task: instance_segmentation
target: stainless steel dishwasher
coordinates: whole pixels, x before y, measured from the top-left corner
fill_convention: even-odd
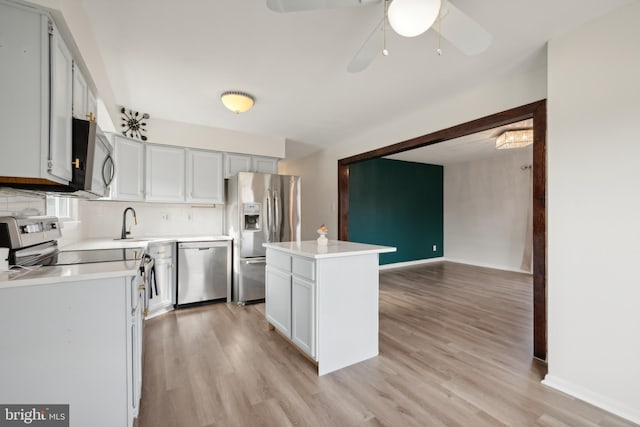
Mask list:
[[[178,242],[178,276],[176,306],[180,306],[189,304],[222,299],[229,300],[230,296],[231,274],[231,241],[200,241],[198,242]]]

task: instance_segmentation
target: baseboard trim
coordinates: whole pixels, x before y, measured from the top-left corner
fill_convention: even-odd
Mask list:
[[[441,260],[457,263],[473,266],[488,268],[493,269],[520,273],[532,275],[532,272],[525,271],[520,269],[511,268],[509,267],[491,264],[473,262],[471,261],[459,259],[445,257]]]
[[[418,260],[388,264],[382,265],[379,266],[379,270],[383,270],[399,268],[431,263],[445,261],[446,259],[442,257],[436,257],[438,258],[433,258]]]
[[[637,424],[640,424],[640,411],[625,405],[582,387],[554,376],[547,374],[541,383],[546,386],[583,401]]]

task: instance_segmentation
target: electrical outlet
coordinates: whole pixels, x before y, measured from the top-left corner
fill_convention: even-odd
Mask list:
[[[193,220],[193,218],[192,214],[187,214],[187,221],[189,221],[189,222]]]
[[[435,243],[432,248],[433,252],[436,252],[437,250],[437,246]]]
[[[167,221],[169,220],[169,214],[167,213],[163,213],[161,216],[162,220]]]

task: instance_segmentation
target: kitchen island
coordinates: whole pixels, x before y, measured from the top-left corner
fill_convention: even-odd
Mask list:
[[[395,252],[397,248],[391,247],[330,240],[327,245],[320,245],[315,241],[265,243],[267,263],[266,278],[265,315],[270,325],[276,329],[317,364],[319,376],[376,356],[378,352],[378,257],[380,253]]]

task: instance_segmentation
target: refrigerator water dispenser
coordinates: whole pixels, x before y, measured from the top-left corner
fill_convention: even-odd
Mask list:
[[[244,203],[242,216],[243,220],[243,229],[246,231],[258,231],[261,229],[260,225],[261,203]]]

